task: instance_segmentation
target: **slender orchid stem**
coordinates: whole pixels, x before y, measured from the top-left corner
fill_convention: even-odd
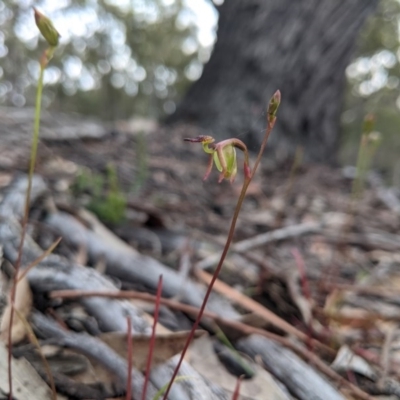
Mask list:
[[[24,214],[22,223],[22,227],[20,243],[18,249],[18,254],[15,266],[15,272],[10,295],[10,302],[11,306],[10,319],[8,330],[8,372],[9,394],[8,396],[9,400],[13,400],[12,391],[12,329],[14,317],[14,304],[16,295],[19,272],[21,264],[23,247],[27,229],[29,214],[29,208],[32,186],[32,182],[36,161],[37,151],[39,139],[39,133],[42,95],[43,87],[43,81],[45,66],[41,63],[36,97],[36,101],[34,125],[34,129],[31,148],[29,172],[28,179],[28,187],[26,193]]]
[[[59,40],[60,35],[54,27],[52,21],[33,7],[35,20],[37,26],[49,45],[48,49],[44,51],[40,60],[40,67],[35,107],[34,126],[30,157],[30,161],[28,179],[28,187],[26,193],[24,215],[23,214],[21,237],[18,249],[18,255],[16,260],[14,277],[10,295],[10,303],[11,307],[8,331],[8,374],[9,390],[8,399],[13,400],[12,389],[12,329],[14,317],[14,306],[20,269],[22,258],[22,254],[27,228],[29,216],[29,209],[31,194],[33,176],[36,162],[39,139],[39,135],[42,95],[43,89],[43,81],[45,69],[53,55]]]
[[[236,205],[225,245],[218,264],[211,281],[208,287],[199,312],[188,337],[170,381],[169,385],[164,395],[163,400],[167,400],[169,392],[176,377],[185,355],[197,329],[201,320],[213,288],[214,284],[218,277],[231,244],[233,237],[238,217],[249,185],[256,172],[259,165],[266,145],[271,132],[275,124],[276,118],[275,114],[280,102],[280,93],[278,90],[271,100],[268,112],[267,126],[263,141],[260,148],[253,170],[250,175],[245,174],[243,185],[238,199]],[[271,104],[276,107],[271,108]]]

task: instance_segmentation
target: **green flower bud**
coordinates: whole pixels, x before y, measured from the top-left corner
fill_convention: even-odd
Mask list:
[[[281,94],[279,90],[277,90],[274,94],[270,100],[268,107],[268,119],[270,120],[275,117],[281,101]]]
[[[53,25],[52,21],[43,14],[39,12],[36,8],[32,8],[34,9],[35,19],[36,24],[39,30],[50,46],[54,47],[58,45],[60,35]]]

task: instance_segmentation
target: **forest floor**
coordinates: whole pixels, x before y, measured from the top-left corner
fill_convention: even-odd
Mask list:
[[[237,226],[234,243],[215,288],[210,310],[219,316],[204,320],[202,326],[211,336],[201,336],[190,350],[184,375],[197,376],[178,383],[172,399],[232,399],[237,375],[256,376],[242,381],[241,399],[283,399],[400,398],[399,368],[400,262],[400,194],[394,189],[385,187],[378,175],[370,173],[360,199],[352,198],[353,170],[316,165],[284,166],[276,169],[266,158],[250,187]],[[208,158],[199,145],[184,143],[183,138],[205,134],[192,127],[161,128],[143,121],[139,128],[124,123],[96,138],[45,139],[41,145],[37,173],[45,180],[39,182],[32,206],[28,235],[45,250],[61,235],[62,241],[51,256],[33,268],[27,276],[32,295],[21,296],[21,309],[39,336],[59,393],[68,398],[112,398],[124,392],[124,375],[105,356],[99,361],[89,349],[97,345],[90,342],[85,351],[75,343],[97,336],[122,357],[126,355],[126,334],[118,335],[109,331],[125,331],[127,313],[132,317],[134,366],[143,371],[147,354],[141,356],[138,347],[147,348],[154,307],[143,300],[128,300],[83,297],[84,290],[155,293],[160,273],[164,279],[163,294],[179,305],[164,305],[158,320],[160,325],[151,383],[154,391],[165,383],[182,345],[182,332],[190,328],[192,319],[181,303],[199,308],[204,287],[218,260],[241,186],[241,167],[234,183],[217,183],[217,170],[203,183]],[[4,163],[0,179],[3,195],[0,211],[5,229],[0,229],[0,241],[4,252],[3,273],[10,271],[6,261],[14,263],[18,232],[10,219],[10,201],[17,218],[21,215],[16,206],[19,196],[16,170],[24,171],[28,152],[20,150],[17,157],[3,158],[16,148],[4,141],[0,145],[0,163]],[[14,357],[28,359],[44,379],[48,379],[35,349],[27,342],[23,325],[22,341],[14,345]],[[101,206],[103,215],[110,219],[120,203],[106,196],[108,192],[124,199],[123,220],[102,225],[82,208]],[[41,253],[31,242],[24,262],[30,262]],[[79,290],[73,301],[63,297],[59,290]],[[4,274],[1,281],[5,314],[7,280]],[[31,395],[30,400],[51,398],[47,388],[44,394]],[[5,396],[7,385],[0,377],[0,399]],[[117,378],[108,378],[100,368],[113,370]],[[228,348],[224,335],[240,353]],[[173,356],[166,371],[161,366]],[[144,378],[138,372],[136,386]]]

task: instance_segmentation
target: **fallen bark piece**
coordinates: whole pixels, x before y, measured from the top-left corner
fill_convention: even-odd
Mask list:
[[[12,364],[13,388],[13,398],[16,400],[52,400],[52,394],[48,386],[40,377],[30,364],[24,359],[13,359]],[[9,390],[8,381],[8,371],[7,358],[8,351],[5,345],[0,341],[0,398],[6,398]]]
[[[268,339],[256,335],[252,335],[237,342],[237,346],[239,350],[253,357],[260,356],[265,367],[284,384],[295,397],[304,400],[343,400],[345,399],[334,387],[291,351],[276,343]]]
[[[2,199],[0,205],[0,216],[3,218],[11,218],[20,219],[24,213],[26,197],[26,192],[28,184],[28,178],[24,175],[20,175],[8,186]],[[43,178],[37,175],[34,175],[32,181],[32,187],[30,201],[32,205],[40,196],[45,194],[48,188]]]
[[[302,223],[297,225],[293,225],[286,227],[274,230],[234,243],[231,247],[230,251],[241,253],[245,253],[245,252],[264,245],[282,240],[292,239],[300,236],[320,233],[323,224],[315,223]],[[207,257],[196,264],[196,267],[200,269],[206,269],[219,262],[220,256],[220,252],[215,252],[217,253]]]
[[[371,381],[375,381],[377,378],[377,374],[367,362],[366,360],[361,357],[357,355],[351,350],[349,346],[343,345],[339,350],[337,354],[335,359],[332,364],[332,368],[339,372],[345,373],[348,371],[352,371],[363,376],[368,377]]]
[[[189,363],[183,362],[179,371],[178,379],[174,384],[171,389],[168,399],[176,398],[180,400],[230,400],[231,396],[223,389],[219,385],[212,382],[205,378],[189,365]],[[163,387],[169,382],[177,364],[179,359],[179,355],[176,355],[165,364],[156,367],[151,371],[150,380],[158,387]]]
[[[231,399],[236,385],[237,378],[226,370],[218,358],[214,351],[212,342],[208,336],[204,336],[190,346],[189,359],[191,364],[196,370],[211,381],[216,382],[230,393]],[[267,395],[269,400],[289,400],[290,398],[278,385],[272,376],[260,366],[255,364],[250,366],[255,373],[251,379],[244,379],[241,384],[240,397],[241,400],[265,400]]]
[[[319,232],[321,228],[321,224],[315,223],[301,223],[303,224],[294,225],[274,230],[270,232],[264,233],[259,235],[236,243],[232,246],[232,250],[239,252],[244,252],[253,248],[270,243],[276,241],[297,237],[303,235]]]

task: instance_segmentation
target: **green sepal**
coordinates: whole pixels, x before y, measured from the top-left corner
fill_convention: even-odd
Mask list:
[[[222,152],[225,162],[226,166],[226,170],[224,172],[224,178],[229,179],[236,176],[237,171],[236,150],[233,145],[228,145],[222,148]],[[214,162],[219,172],[223,172],[223,168],[217,150],[213,155]]]

